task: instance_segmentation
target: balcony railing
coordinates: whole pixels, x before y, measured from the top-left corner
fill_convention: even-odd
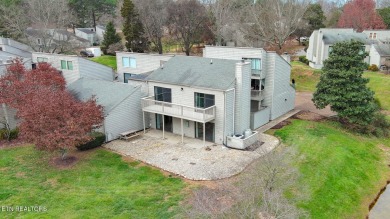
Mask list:
[[[154,96],[149,96],[151,97],[142,98],[142,107],[143,111],[148,112],[171,116],[174,117],[181,118],[193,121],[202,122],[202,123],[210,121],[215,119],[215,114],[216,106],[212,106],[204,109],[202,108],[191,107],[172,103],[154,100]]]
[[[251,90],[251,98],[252,100],[256,100],[260,101],[264,99],[264,95],[263,91],[265,90]]]

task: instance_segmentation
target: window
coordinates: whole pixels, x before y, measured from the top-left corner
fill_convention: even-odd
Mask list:
[[[37,57],[37,62],[39,63],[44,62],[48,62],[48,58],[41,57]]]
[[[0,51],[3,51],[3,49],[4,48],[0,47]]]
[[[129,78],[133,75],[129,73],[124,73],[124,83],[128,83]]]
[[[250,60],[251,62],[251,69],[254,70],[261,70],[261,59],[253,58],[242,58],[245,60]]]
[[[333,46],[329,46],[328,53],[331,54],[333,50]]]
[[[67,62],[65,60],[61,60],[61,69],[67,69]]]
[[[73,70],[73,65],[72,61],[61,60],[61,69],[66,70],[66,69],[69,70]]]
[[[365,50],[365,46],[362,46],[360,50],[359,51],[359,55],[360,55],[364,54]]]
[[[373,37],[373,35],[372,37],[373,33],[370,33],[369,36],[370,39],[374,38]]]
[[[39,37],[37,40],[37,44],[40,45],[41,45],[41,39]]]
[[[69,61],[67,62],[68,70],[73,70],[73,65],[72,61]]]
[[[258,79],[251,79],[251,89],[254,90],[264,90],[265,83],[265,79],[260,80]]]
[[[171,89],[169,88],[158,87],[154,87],[155,99],[156,100],[166,102],[172,102],[172,100]]]
[[[375,32],[373,35],[374,40],[375,38],[376,40],[377,35]]]
[[[136,67],[136,60],[135,58],[127,57],[122,57],[122,61],[123,65],[122,63],[123,67],[137,68]]]
[[[216,96],[202,93],[195,93],[195,99],[194,104],[195,102],[195,107],[200,108],[207,108],[215,105],[215,97]]]

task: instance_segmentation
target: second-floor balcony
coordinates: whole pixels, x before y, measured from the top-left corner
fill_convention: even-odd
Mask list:
[[[200,108],[187,106],[179,104],[172,103],[160,101],[155,100],[154,96],[142,98],[142,110],[145,112],[155,113],[184,119],[194,121],[205,123],[215,119],[216,107],[215,105],[207,108]]]
[[[260,101],[264,99],[264,90],[251,90],[251,99],[254,100]]]

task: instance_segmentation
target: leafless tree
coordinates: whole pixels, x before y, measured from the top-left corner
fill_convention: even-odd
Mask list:
[[[189,56],[191,48],[195,43],[199,43],[202,39],[203,34],[208,31],[208,18],[205,7],[196,0],[182,0],[180,1],[171,1],[168,7],[168,24],[171,32],[175,34],[178,40],[182,41],[186,55]]]
[[[163,52],[162,38],[164,34],[164,28],[167,22],[168,15],[167,11],[167,7],[168,3],[166,0],[139,0],[135,2],[136,6],[139,12],[140,20],[141,20],[146,34],[148,39],[155,47],[159,54],[162,54]]]
[[[66,30],[66,29],[74,19],[74,17],[68,5],[68,0],[25,0],[23,4],[15,6],[11,9],[7,8],[4,6],[0,7],[0,11],[5,12],[0,15],[6,21],[5,25],[9,31],[13,33],[13,35],[18,36],[20,40],[29,45],[36,51],[53,52],[59,49],[63,49],[69,43],[65,42],[69,39],[62,30]],[[62,34],[62,38],[58,36]],[[61,34],[58,32],[61,30]]]
[[[2,109],[2,113],[0,113],[0,123],[4,128],[6,131],[6,135],[8,142],[10,139],[11,130],[10,127],[8,117],[8,112],[6,104],[2,103],[1,105]]]
[[[310,1],[308,0],[261,0],[263,1],[258,1],[254,4],[250,4],[243,10],[241,10],[243,23],[241,29],[245,34],[247,39],[253,42],[260,41],[279,48],[281,50],[285,42],[293,32],[297,29]]]
[[[295,185],[299,176],[299,172],[294,166],[291,158],[297,156],[292,148],[282,147],[260,158],[244,173],[235,181],[231,182],[227,181],[220,183],[217,188],[202,188],[195,191],[191,203],[191,208],[186,209],[186,216],[190,218],[248,218],[279,219],[304,218],[306,214],[292,203],[305,198],[306,193],[294,200],[287,200],[284,195],[285,191]]]

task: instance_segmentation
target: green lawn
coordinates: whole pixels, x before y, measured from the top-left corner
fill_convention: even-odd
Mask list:
[[[184,195],[182,191],[185,185],[181,179],[166,177],[158,170],[143,166],[138,166],[138,162],[128,163],[122,160],[121,156],[102,149],[92,151],[83,158],[73,168],[60,170],[48,164],[49,155],[35,150],[31,147],[21,147],[17,148],[0,150],[0,206],[28,206],[37,205],[46,207],[47,211],[43,213],[19,212],[0,212],[0,218],[20,217],[27,218],[136,218],[170,218],[178,211],[177,206]]]
[[[96,62],[110,67],[114,69],[115,70],[117,69],[116,56],[103,55],[103,56],[91,58],[91,60]]]
[[[300,92],[304,91],[309,92],[314,92],[316,88],[316,84],[317,84],[320,78],[321,70],[316,70],[302,63],[297,61],[292,61],[292,69],[291,78],[296,80],[296,90]],[[378,72],[365,72],[363,76],[371,79],[368,85],[375,93],[375,98],[378,98],[384,110],[390,110],[390,75],[386,75]]]
[[[368,201],[372,199],[379,190],[379,186],[383,185],[385,178],[388,174],[388,170],[383,153],[377,146],[381,144],[390,147],[390,140],[364,137],[352,134],[340,128],[338,124],[334,122],[317,122],[298,120],[293,120],[291,125],[286,126],[279,130],[275,131],[275,135],[281,138],[284,144],[296,147],[299,154],[297,163],[301,176],[297,184],[291,191],[288,196],[293,196],[306,191],[308,192],[308,198],[297,204],[307,211],[312,218],[364,218],[368,207]]]

